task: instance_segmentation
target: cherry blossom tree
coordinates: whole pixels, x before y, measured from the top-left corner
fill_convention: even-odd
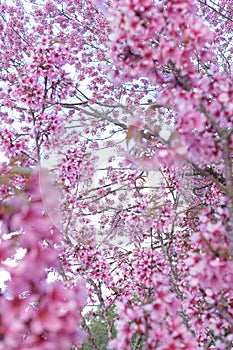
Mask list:
[[[79,349],[84,339],[92,349],[100,349],[92,326],[100,321],[104,328],[109,350],[144,349],[233,349],[233,303],[233,195],[232,160],[233,139],[232,32],[233,14],[231,0],[157,0],[59,0],[39,1],[14,0],[10,2],[1,0],[0,5],[0,47],[1,155],[2,159],[0,180],[1,200],[0,212],[1,226],[0,255],[1,268],[9,277],[0,295],[0,349]]]

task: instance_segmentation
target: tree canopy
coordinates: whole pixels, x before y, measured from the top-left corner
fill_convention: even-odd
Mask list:
[[[233,142],[233,98],[232,65],[233,10],[231,0],[11,0],[0,0],[0,144],[1,164],[0,187],[1,205],[0,268],[9,276],[0,294],[0,349],[19,350],[33,349],[44,350],[104,349],[117,350],[233,349],[233,190],[232,164]]]

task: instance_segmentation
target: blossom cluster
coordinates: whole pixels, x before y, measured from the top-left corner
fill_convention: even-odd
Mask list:
[[[59,246],[62,250],[61,236],[58,229],[54,226],[49,217],[41,197],[39,178],[47,176],[35,169],[25,183],[25,190],[24,195],[11,197],[3,202],[1,210],[2,231],[1,244],[1,266],[9,275],[9,279],[6,283],[6,289],[2,291],[0,299],[1,307],[1,317],[0,330],[1,338],[0,349],[29,349],[33,348],[42,349],[65,349],[71,344],[81,345],[84,334],[76,328],[81,323],[80,311],[85,306],[86,294],[85,286],[80,279],[72,289],[65,285],[60,279],[53,282],[48,281],[49,271],[59,272]],[[40,179],[43,185],[47,184],[46,191],[50,191],[50,195],[55,195],[45,178]]]

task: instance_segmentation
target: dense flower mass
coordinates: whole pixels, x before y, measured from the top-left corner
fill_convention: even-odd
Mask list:
[[[52,224],[45,210],[41,197],[39,182],[39,174],[44,185],[50,182],[43,179],[46,175],[35,170],[25,182],[24,186],[24,196],[12,196],[2,204],[2,227],[6,236],[1,239],[1,268],[9,273],[9,279],[6,284],[6,288],[0,295],[1,311],[1,321],[0,328],[1,340],[0,349],[29,349],[34,348],[49,349],[63,349],[73,344],[81,345],[82,334],[76,329],[80,322],[80,310],[84,307],[86,300],[86,290],[82,281],[78,280],[73,288],[67,288],[59,281],[48,283],[48,271],[59,271],[58,248],[60,241],[60,234]],[[20,247],[21,251],[20,259],[15,258],[15,254]],[[51,185],[46,189],[51,195],[55,195]],[[7,262],[10,258],[14,265]],[[56,206],[53,198],[53,206]]]
[[[212,1],[208,0],[31,0],[2,0],[0,4],[0,114],[1,118],[0,137],[1,168],[0,183],[0,268],[7,280],[0,291],[0,349],[72,350],[76,349],[143,350],[207,349],[226,350],[233,348],[233,184],[232,163],[233,141],[233,103],[232,62],[233,16],[231,0]],[[99,341],[98,326],[102,337]]]

